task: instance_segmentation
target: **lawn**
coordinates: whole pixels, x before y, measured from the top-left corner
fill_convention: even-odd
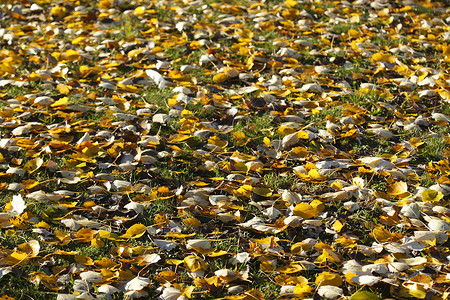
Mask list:
[[[63,1],[2,1],[0,13],[0,299],[245,299],[447,299],[449,294],[450,170],[450,11],[445,1],[369,1],[255,0]]]

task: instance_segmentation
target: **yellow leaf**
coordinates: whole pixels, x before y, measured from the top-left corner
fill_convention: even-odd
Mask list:
[[[64,106],[70,103],[69,102],[69,101],[67,97],[62,97],[64,98],[61,98],[56,101],[49,106],[53,107]]]
[[[276,273],[277,272],[288,274],[296,273],[302,271],[307,269],[302,265],[302,264],[294,262],[293,262],[288,265],[283,266],[276,269]]]
[[[170,270],[165,270],[167,271],[161,271],[155,278],[157,281],[161,283],[170,282],[174,281],[176,277],[176,273]]]
[[[410,280],[416,282],[429,285],[430,287],[433,283],[433,279],[428,275],[423,273],[419,274],[418,274],[410,278]]]
[[[325,207],[321,201],[319,200],[313,200],[310,204],[316,211],[318,213],[322,212],[325,208]]]
[[[430,189],[426,189],[428,190],[423,191],[422,196],[422,200],[423,202],[434,203],[439,202],[444,196],[441,192]]]
[[[312,249],[312,245],[308,243],[304,242],[298,242],[292,245],[291,246],[291,253],[295,255],[303,251],[309,251]]]
[[[400,286],[400,290],[399,295],[402,298],[410,298],[412,297],[418,299],[424,299],[426,296],[426,291],[423,285],[416,283],[412,283],[414,284],[409,284],[405,286]]]
[[[181,239],[194,236],[196,234],[194,233],[190,234],[186,234],[175,232],[168,232],[166,235],[166,237],[179,238]]]
[[[230,78],[228,74],[223,73],[219,73],[215,75],[214,74],[213,79],[214,81],[219,83],[224,82]]]
[[[391,233],[387,230],[381,226],[374,228],[372,234],[371,232],[371,236],[375,239],[380,242],[384,242],[389,241],[391,237]]]
[[[253,190],[254,193],[263,197],[268,197],[272,196],[272,190],[270,188],[260,187],[255,187]]]
[[[65,52],[65,56],[67,60],[72,61],[77,60],[79,56],[79,53],[75,50],[69,49]]]
[[[389,54],[385,54],[379,52],[372,55],[371,60],[373,62],[384,62],[395,63],[395,57]]]
[[[336,231],[337,232],[339,233],[342,229],[344,226],[345,225],[338,220],[336,220],[333,224],[333,226]]]
[[[284,4],[289,7],[291,7],[291,8],[296,6],[298,4],[297,1],[293,0],[288,0],[284,1]]]
[[[170,265],[176,265],[176,266],[180,265],[184,262],[183,260],[173,259],[166,259],[165,262],[166,263]]]
[[[326,249],[323,249],[323,253],[314,261],[317,263],[329,263],[327,262],[335,263],[339,263],[341,260],[338,255],[334,252],[330,250]]]
[[[278,275],[274,278],[276,283],[280,285],[288,285],[307,284],[309,280],[302,276],[293,276],[285,274],[282,274]]]
[[[97,236],[95,237],[102,238],[114,241],[118,241],[119,239],[118,235],[105,230],[100,230],[97,234]]]
[[[67,85],[63,84],[58,84],[57,86],[57,90],[62,94],[66,95],[70,93],[71,87]]]
[[[91,246],[95,248],[101,248],[105,246],[105,243],[99,238],[97,237],[91,240]]]
[[[309,140],[309,136],[308,132],[302,131],[298,131],[297,133],[297,137],[300,139],[304,139]]]
[[[181,142],[185,141],[186,140],[191,138],[192,136],[193,135],[180,134],[176,134],[172,136],[169,140],[169,141],[174,143]]]
[[[295,132],[295,129],[289,126],[280,126],[277,130],[278,133],[284,135],[286,135],[291,134]]]
[[[210,257],[217,257],[227,255],[231,253],[221,250],[217,251],[215,251],[208,254],[206,254]]]
[[[28,254],[29,257],[35,257],[39,254],[40,246],[39,242],[36,240],[32,240],[27,243],[21,244],[18,247],[18,249]]]
[[[16,265],[21,264],[27,261],[29,257],[29,254],[25,252],[16,250],[14,250],[11,254],[1,259],[0,262],[4,263],[7,265]]]
[[[192,227],[196,227],[201,226],[202,223],[196,218],[192,217],[193,218],[187,218],[183,220],[183,223],[187,226]]]
[[[64,17],[66,13],[66,8],[62,6],[55,6],[53,7],[52,7],[51,11],[51,15],[59,17]]]
[[[339,274],[328,272],[322,272],[316,277],[315,284],[318,286],[332,285],[333,286],[340,286],[342,283],[342,278]]]
[[[89,265],[93,265],[93,260],[89,257],[85,255],[76,255],[74,256],[75,262],[76,262],[82,265],[89,266]]]
[[[348,272],[350,273],[346,273],[345,276],[346,282],[350,284],[355,285],[356,283],[357,282],[353,281],[353,278],[358,277],[358,275],[354,273]]]
[[[135,16],[140,17],[144,16],[145,12],[145,7],[141,6],[139,6],[135,8],[134,13]]]
[[[147,228],[145,225],[139,224],[135,224],[129,228],[124,235],[120,236],[122,238],[128,238],[135,239],[141,237],[146,232]]]
[[[216,136],[213,136],[208,139],[208,144],[210,144],[219,147],[223,148],[227,146],[228,142],[225,140],[223,140]]]
[[[192,50],[193,48],[193,50],[202,48],[202,44],[200,42],[196,41],[192,41],[189,46]]]
[[[207,266],[204,260],[201,258],[197,256],[193,255],[190,255],[184,258],[184,263],[187,269],[191,272],[201,271],[205,271],[207,267]]]
[[[94,237],[96,233],[95,231],[90,228],[82,228],[75,234],[74,235],[75,238],[80,241],[83,242],[87,243],[91,241]]]
[[[408,191],[408,188],[406,182],[400,181],[398,181],[386,187],[387,191],[388,194],[394,196],[398,198],[405,198],[411,195],[410,194]]]
[[[313,290],[313,288],[306,283],[295,284],[294,292],[293,292],[295,295],[303,298],[304,295],[307,294],[311,293]]]
[[[300,202],[302,203],[298,203],[295,207],[293,213],[295,216],[299,216],[303,218],[304,219],[309,219],[317,217],[318,213],[316,209],[309,204],[305,202]]]
[[[381,298],[379,297],[374,293],[367,291],[358,291],[351,296],[350,300],[381,300]]]
[[[317,170],[318,169],[311,169],[308,173],[309,176],[313,179],[318,181],[322,181],[326,179],[326,176],[320,174]]]
[[[236,190],[233,190],[233,194],[237,197],[249,198],[251,195],[253,188],[252,186],[244,184]]]
[[[40,228],[49,229],[52,227],[49,224],[43,221],[39,222],[34,225],[36,228]]]
[[[362,34],[358,31],[354,29],[350,29],[348,32],[349,36],[353,37],[357,37],[361,35]]]
[[[85,39],[85,37],[78,37],[73,40],[71,42],[72,45],[77,45],[82,43]]]
[[[43,163],[43,160],[39,157],[32,159],[27,162],[23,167],[27,172],[32,173],[41,167]]]

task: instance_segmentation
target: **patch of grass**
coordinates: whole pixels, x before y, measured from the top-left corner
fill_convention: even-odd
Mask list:
[[[290,189],[294,184],[296,180],[297,179],[295,175],[286,173],[278,174],[271,172],[272,173],[265,174],[262,180],[263,180],[264,185],[270,188],[275,191],[277,191],[280,189]]]
[[[3,91],[8,97],[12,98],[16,98],[19,96],[25,95],[30,93],[29,90],[23,87],[20,87],[12,85],[8,85]]]
[[[429,173],[424,172],[420,177],[420,182],[421,186],[428,188],[434,184],[435,184],[435,179],[437,178],[432,178]]]
[[[198,118],[200,121],[205,120],[210,121],[214,121],[214,119],[216,114],[217,113],[212,110],[205,109],[204,105],[200,101],[196,101],[196,102],[189,104],[187,104],[184,108],[191,111],[194,117]]]
[[[338,117],[338,118],[343,116],[341,109],[337,107],[331,107],[320,110],[318,113],[309,116],[309,120],[315,127],[320,128],[325,128],[326,120],[326,116]]]
[[[450,105],[446,103],[443,103],[440,107],[441,113],[446,115],[449,116],[450,116]]]
[[[376,156],[385,153],[390,153],[391,151],[389,148],[389,143],[386,139],[374,138],[367,136],[362,136],[359,140],[347,138],[338,140],[337,147],[343,147],[339,149],[346,151],[351,152],[352,155],[365,156]]]
[[[424,141],[423,147],[419,148],[419,159],[424,162],[431,162],[429,161],[444,159],[443,155],[445,151],[448,147],[448,145],[442,135],[432,135],[425,138]]]
[[[371,115],[382,115],[387,117],[393,113],[383,109],[376,104],[379,102],[385,100],[381,96],[377,95],[375,91],[367,93],[362,93],[358,91],[350,95],[346,95],[342,97],[342,101],[347,102],[358,105],[363,108],[367,110]]]
[[[250,267],[250,274],[252,274],[252,278],[250,278],[252,281],[252,285],[251,287],[256,289],[263,293],[265,299],[275,299],[279,296],[280,290],[280,286],[275,283],[274,279],[275,275],[265,273],[260,269],[259,264],[254,263]]]
[[[50,292],[46,292],[42,286],[31,283],[27,279],[23,278],[29,274],[25,274],[19,275],[20,274],[9,273],[0,279],[0,297],[4,295],[11,297],[14,299],[28,299],[43,300],[56,299],[58,293]],[[30,273],[33,269],[27,268]],[[22,268],[22,272],[24,271]]]
[[[162,113],[167,113],[170,109],[167,103],[168,99],[172,97],[174,94],[170,88],[161,89],[156,87],[152,87],[147,89],[143,91],[142,96],[142,100],[147,103],[154,105],[154,109],[159,112]]]
[[[273,120],[270,116],[266,115],[255,115],[251,116],[249,121],[239,121],[234,127],[233,132],[240,131],[245,132],[246,136],[252,139],[255,144],[261,144],[265,136],[272,136],[272,130],[275,125]]]
[[[155,216],[160,213],[175,213],[176,209],[171,199],[158,199],[155,201],[153,201],[151,206],[145,210],[143,214],[145,217],[145,225],[148,226],[153,225],[154,223]]]
[[[132,40],[138,37],[144,37],[141,33],[142,27],[142,25],[139,19],[133,16],[128,16],[123,19],[121,25],[116,29],[121,33],[117,35],[116,38],[128,40]]]
[[[342,34],[342,33],[346,34],[351,29],[357,29],[358,25],[354,23],[337,23],[332,26],[332,31],[337,34]]]
[[[347,212],[341,217],[345,218],[345,222],[346,230],[351,232],[361,238],[358,244],[371,245],[374,240],[370,235],[376,224],[379,224],[378,219],[381,214],[381,210],[376,206],[371,208],[367,207],[362,207],[356,211],[351,213]]]
[[[329,192],[330,190],[329,186],[325,183],[320,182],[322,183],[301,182],[297,182],[292,188],[292,190],[301,194],[318,195],[322,194],[326,192]]]
[[[413,7],[413,11],[417,14],[423,14],[430,15],[434,15],[435,11],[431,8],[426,7],[419,4],[418,4]]]

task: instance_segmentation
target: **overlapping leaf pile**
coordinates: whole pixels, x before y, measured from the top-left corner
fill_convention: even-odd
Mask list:
[[[376,299],[389,297],[444,299],[448,298],[450,210],[449,119],[450,12],[444,1],[257,1],[65,1],[40,0],[1,4],[0,53],[0,172],[1,181],[0,246],[0,290],[3,294],[45,297],[58,294],[58,299],[131,298],[187,299],[250,299],[327,298]]]

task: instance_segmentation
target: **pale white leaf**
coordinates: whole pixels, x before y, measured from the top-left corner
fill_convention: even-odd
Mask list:
[[[282,140],[282,144],[281,144],[283,149],[296,144],[300,141],[299,140],[297,133],[293,133],[285,136]]]
[[[183,293],[179,290],[173,287],[168,287],[164,289],[160,297],[161,300],[177,300],[182,294]]]
[[[143,262],[145,262],[147,264],[154,264],[161,260],[161,256],[157,254],[148,254],[143,256]]]
[[[146,73],[153,82],[160,88],[164,88],[168,87],[169,83],[168,81],[164,79],[162,75],[157,72],[153,70],[146,70]]]
[[[106,284],[99,287],[98,286],[98,291],[101,293],[110,295],[114,293],[120,291],[116,287]]]
[[[21,215],[26,207],[25,202],[20,194],[18,195],[14,195],[13,198],[11,202],[11,206],[9,210],[7,212],[12,215]]]
[[[125,290],[130,291],[130,290],[134,291],[138,291],[143,289],[148,286],[149,282],[150,284],[150,279],[146,277],[142,277],[138,276],[126,283],[125,288]]]
[[[381,278],[381,277],[370,275],[360,275],[362,276],[357,276],[352,278],[352,282],[353,281],[359,285],[365,285],[372,286],[380,282]]]
[[[1,278],[5,275],[11,272],[12,272],[12,268],[10,267],[2,267],[4,268],[0,268],[0,278]]]
[[[178,245],[178,244],[172,241],[170,241],[159,239],[153,239],[153,243],[158,247],[163,250],[168,251],[169,251],[177,247]]]
[[[80,275],[81,279],[87,281],[85,282],[94,283],[99,283],[104,281],[104,278],[102,274],[97,272],[91,271],[81,272]]]
[[[211,247],[210,241],[205,239],[192,239],[187,241],[187,249],[198,248],[206,249],[210,249]]]
[[[343,293],[343,291],[341,288],[334,286],[326,285],[324,286],[320,286],[317,292],[318,292],[319,296],[320,296],[327,299],[336,299],[341,297]]]
[[[450,229],[449,223],[443,220],[437,219],[432,219],[428,224],[429,229],[432,231],[449,231]]]

